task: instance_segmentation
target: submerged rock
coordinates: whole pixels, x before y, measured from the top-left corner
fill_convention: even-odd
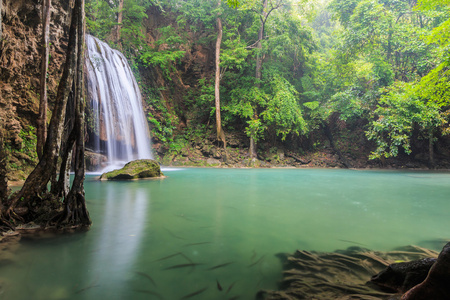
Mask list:
[[[149,159],[138,160],[132,161],[128,163],[121,169],[105,173],[101,175],[100,180],[129,180],[136,179],[155,178],[159,178],[164,177],[159,165],[156,161]]]
[[[375,300],[398,299],[402,295],[395,290],[388,291],[366,281],[374,274],[378,274],[396,261],[405,261],[437,257],[437,252],[414,246],[400,248],[389,252],[380,252],[358,247],[351,247],[345,250],[338,250],[329,253],[310,251],[297,251],[292,255],[280,255],[284,266],[283,279],[279,284],[280,291],[262,290],[258,292],[257,299],[266,300],[318,299],[325,300],[348,300],[352,299],[367,300]],[[438,298],[428,298],[433,300]]]
[[[382,288],[395,292],[403,293],[425,280],[432,265],[436,262],[436,258],[423,258],[425,259],[414,260],[414,261],[391,264],[385,269],[376,275],[372,276],[371,282]]]
[[[445,300],[450,299],[450,284],[449,286],[450,278],[450,243],[447,243],[442,250],[433,266],[431,268],[425,280],[404,294],[401,299],[404,300],[427,300],[431,299],[436,300]]]

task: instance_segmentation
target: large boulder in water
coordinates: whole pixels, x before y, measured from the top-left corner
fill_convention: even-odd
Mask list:
[[[436,261],[431,268],[425,280],[408,291],[402,296],[401,300],[446,300],[450,299],[450,241],[443,248]]]
[[[155,161],[150,159],[142,159],[129,162],[121,169],[105,173],[101,175],[100,180],[130,180],[134,179],[155,178],[159,178],[163,177],[159,164]]]

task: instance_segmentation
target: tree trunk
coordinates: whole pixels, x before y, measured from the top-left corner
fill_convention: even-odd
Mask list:
[[[3,136],[4,132],[2,125],[0,123],[0,232],[7,231],[14,228],[7,220],[8,219],[4,217],[3,212],[4,212],[3,201],[6,201],[10,193],[10,190],[8,186],[7,171],[7,153],[4,147],[4,140]]]
[[[49,42],[50,20],[50,14],[51,0],[44,0],[42,6],[43,31],[42,34],[42,53],[40,87],[40,95],[39,114],[37,122],[37,141],[36,148],[37,154],[39,159],[41,159],[46,138],[47,130],[47,81],[46,79],[48,70],[49,56]]]
[[[255,140],[253,137],[250,137],[250,143],[249,154],[250,158],[254,158],[257,157],[256,146],[257,148]]]
[[[260,87],[260,82],[262,75],[262,56],[261,52],[262,48],[262,43],[260,42],[264,39],[264,35],[265,23],[268,16],[267,8],[268,4],[268,0],[263,0],[263,6],[261,14],[262,15],[261,20],[260,28],[258,32],[258,41],[256,47],[258,50],[256,58],[256,68],[255,75],[257,87]]]
[[[267,19],[268,15],[267,8],[268,0],[263,0],[263,7],[261,12],[262,18],[261,16],[261,21],[260,28],[258,32],[258,40],[256,46],[257,51],[256,60],[255,78],[256,85],[259,89],[261,87],[262,67],[262,45],[261,41],[262,41],[264,37],[264,33],[265,23]],[[249,155],[251,159],[257,156],[256,150],[257,146],[255,139],[252,137],[250,137],[250,142]]]
[[[224,133],[222,127],[221,122],[220,99],[220,54],[222,38],[223,31],[222,28],[222,24],[220,16],[220,11],[217,18],[217,27],[218,33],[216,42],[215,61],[215,68],[216,66],[215,75],[215,99],[216,117],[217,139],[218,140],[223,142],[224,149],[226,149],[226,142]],[[221,1],[219,0],[218,6],[220,9]]]
[[[118,13],[118,18],[117,22],[115,35],[116,43],[119,43],[120,37],[120,32],[122,24],[123,18],[123,0],[119,0]]]
[[[35,200],[39,202],[44,191],[47,191],[47,184],[56,172],[57,168],[57,163],[64,126],[66,107],[69,95],[71,91],[77,62],[77,21],[79,17],[79,9],[76,9],[80,0],[77,0],[72,14],[72,18],[69,33],[69,40],[67,48],[65,65],[58,89],[54,108],[52,114],[52,116],[48,130],[48,135],[44,147],[43,154],[38,164],[28,177],[25,182],[22,188],[11,200],[11,202],[6,212],[7,217],[10,217],[12,210],[16,205],[19,200],[23,200],[25,205]]]
[[[434,169],[435,165],[434,162],[434,158],[433,141],[433,132],[431,128],[429,131],[429,136],[428,140],[429,140],[428,146],[429,158],[429,164],[431,169]]]
[[[2,15],[3,5],[2,1],[4,0],[0,0],[0,42],[2,38]]]
[[[91,222],[87,209],[85,199],[84,181],[85,177],[85,134],[85,119],[84,82],[84,53],[85,37],[84,0],[77,0],[79,4],[78,34],[78,61],[75,88],[75,125],[73,129],[76,137],[74,154],[75,152],[74,161],[75,177],[70,191],[64,201],[64,210],[63,217],[59,221],[57,225],[90,226]],[[72,147],[69,151],[71,154]]]
[[[0,124],[0,211],[1,213],[2,204],[2,200],[6,200],[9,194],[8,182],[7,175],[7,152],[5,151],[4,144],[4,140],[3,136],[4,132],[3,128]],[[1,3],[2,0],[0,0]]]

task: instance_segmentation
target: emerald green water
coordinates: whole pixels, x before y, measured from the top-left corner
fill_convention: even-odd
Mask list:
[[[237,296],[241,299],[253,299],[259,289],[276,289],[276,282],[281,279],[282,266],[275,254],[282,252],[292,253],[297,249],[324,251],[331,251],[357,245],[377,250],[391,250],[395,247],[414,244],[440,250],[444,243],[440,240],[450,238],[450,173],[308,169],[180,169],[164,171],[167,179],[126,182],[100,182],[88,175],[85,185],[87,201],[93,224],[89,232],[36,240],[23,239],[20,246],[11,256],[11,263],[0,265],[0,299],[179,299],[206,288],[203,292],[188,299],[229,299]],[[198,262],[195,267],[171,267]],[[217,281],[223,290],[218,290]],[[228,263],[221,267],[212,267]]]

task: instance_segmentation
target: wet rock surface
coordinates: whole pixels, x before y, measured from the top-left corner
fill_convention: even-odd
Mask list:
[[[438,300],[443,300],[450,299],[450,243],[447,243],[444,247],[435,263],[431,268],[428,275],[424,281],[405,293],[401,299],[404,300],[425,300],[429,299]]]
[[[401,293],[394,291],[389,292],[370,282],[371,277],[383,271],[390,265],[399,261],[419,260],[437,257],[438,252],[415,246],[409,246],[386,252],[372,251],[364,248],[354,247],[329,253],[310,251],[297,251],[292,255],[280,255],[284,263],[283,279],[280,283],[280,291],[263,290],[258,293],[257,299],[275,300],[288,299],[343,299],[360,299],[364,300],[387,299],[400,299]]]
[[[141,160],[136,160],[128,163],[121,169],[105,173],[101,175],[100,180],[131,180],[136,179],[155,178],[159,178],[164,177],[159,165],[156,161],[149,159],[143,159]]]
[[[373,276],[370,281],[383,289],[387,291],[404,293],[418,284],[424,281],[427,276],[430,269],[437,260],[434,258],[426,258],[409,262],[404,262],[392,264],[378,274]]]

